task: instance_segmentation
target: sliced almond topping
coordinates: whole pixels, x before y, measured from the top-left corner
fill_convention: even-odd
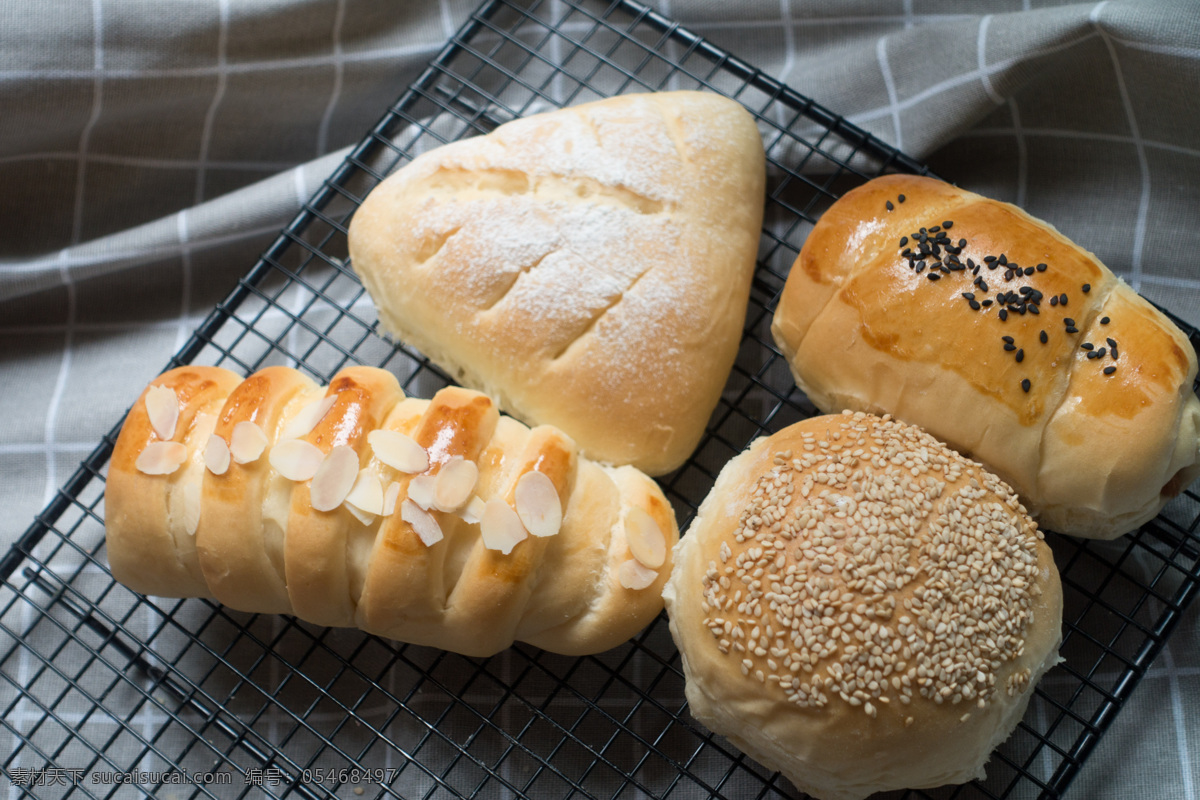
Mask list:
[[[333,395],[329,395],[313,402],[304,407],[287,425],[279,437],[280,442],[303,437],[313,430],[329,411],[337,398]]]
[[[361,510],[351,504],[347,503],[345,505],[346,510],[360,522],[364,526],[370,525],[375,520],[376,515]]]
[[[494,498],[486,503],[480,520],[481,534],[485,547],[492,550],[497,550],[506,555],[510,553],[516,544],[527,538],[527,532],[516,512],[502,499]]]
[[[458,513],[459,517],[469,524],[480,523],[487,504],[478,496],[474,496]]]
[[[652,569],[656,569],[664,564],[666,549],[666,540],[657,522],[648,512],[639,507],[631,507],[625,518],[625,537],[632,555],[642,564]]]
[[[201,480],[191,480],[186,482],[182,488],[183,510],[183,519],[186,533],[190,536],[194,536],[198,527],[201,511]]]
[[[422,541],[427,546],[432,546],[443,539],[443,533],[437,519],[410,500],[406,499],[400,505],[402,520],[409,523]]]
[[[477,483],[479,472],[475,463],[464,459],[460,456],[454,456],[443,464],[437,475],[434,497],[436,506],[441,510],[449,512],[460,508],[466,503]]]
[[[268,459],[271,466],[287,479],[294,481],[304,481],[314,477],[324,457],[323,452],[316,446],[303,440],[293,439],[279,443],[270,450]]]
[[[635,590],[642,590],[654,583],[658,576],[657,572],[644,566],[635,559],[629,559],[620,564],[618,571],[618,580],[624,588]]]
[[[229,448],[233,460],[240,464],[252,463],[261,457],[268,443],[268,437],[261,427],[254,422],[244,420],[236,424],[232,430]]]
[[[522,475],[517,482],[514,495],[517,514],[530,534],[540,537],[554,536],[561,529],[562,518],[561,502],[556,489],[551,479],[543,473],[536,471],[530,471]]]
[[[400,483],[396,481],[392,481],[388,486],[384,494],[383,499],[382,514],[385,516],[390,516],[394,513],[401,489]]]
[[[147,444],[135,462],[135,466],[140,472],[150,475],[164,475],[173,473],[183,464],[187,456],[187,449],[182,443],[166,441],[157,441]]]
[[[154,385],[148,389],[144,400],[149,420],[156,434],[161,440],[168,441],[174,437],[179,415],[179,401],[175,391],[169,387]]]
[[[354,448],[347,445],[339,445],[334,447],[321,463],[313,478],[310,489],[310,500],[314,509],[327,512],[335,509],[343,503],[357,479],[359,470],[359,458]]]
[[[204,459],[205,465],[210,472],[216,475],[224,475],[230,466],[230,450],[224,439],[214,433],[209,439],[204,450]]]
[[[364,468],[359,471],[353,486],[344,501],[347,505],[372,515],[378,515],[384,512],[384,494],[381,482],[372,470]]]
[[[400,432],[381,429],[370,432],[368,440],[377,458],[385,464],[403,473],[414,474],[428,470],[429,461],[427,452],[412,438]]]
[[[435,507],[436,476],[421,475],[410,479],[408,490],[408,498],[424,510],[428,511]]]

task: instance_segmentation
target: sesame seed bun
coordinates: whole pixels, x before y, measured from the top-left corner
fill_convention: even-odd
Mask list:
[[[1052,555],[1035,525],[1007,484],[915,427],[865,413],[847,413],[802,421],[754,444],[725,467],[687,534],[676,548],[674,570],[664,592],[672,633],[681,652],[691,714],[754,758],[821,800],[857,800],[879,791],[931,787],[982,777],[989,754],[1017,726],[1040,676],[1058,661],[1062,608],[1061,586]]]

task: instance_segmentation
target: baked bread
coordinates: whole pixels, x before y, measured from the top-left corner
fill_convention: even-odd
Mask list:
[[[672,634],[681,652],[689,708],[696,719],[819,800],[858,800],[878,791],[931,787],[981,778],[988,755],[1017,725],[1042,674],[1058,661],[1062,610],[1061,586],[1050,550],[1015,495],[1001,480],[911,425],[858,412],[802,421],[755,443],[725,466],[676,552],[673,572],[664,592]]]
[[[244,380],[223,368],[188,366],[169,371],[153,381],[130,411],[116,443],[107,478],[105,510],[108,559],[115,579],[137,592],[170,597],[210,597],[241,611],[291,614],[320,625],[357,627],[382,636],[478,656],[491,655],[519,640],[572,656],[602,651],[628,639],[658,614],[677,531],[671,507],[653,481],[632,467],[606,468],[580,456],[571,439],[549,425],[532,429],[498,413],[489,397],[453,386],[426,400],[406,398],[391,373],[370,367],[346,367],[324,388],[290,367],[267,367]]]
[[[1197,371],[1196,353],[1180,330],[1091,255],[1022,210],[928,178],[896,175],[878,178],[847,193],[827,211],[812,231],[789,275],[773,320],[772,332],[801,389],[823,411],[850,409],[887,413],[921,426],[959,451],[981,461],[1013,487],[1044,528],[1083,537],[1113,538],[1146,522],[1200,474],[1200,404],[1192,388]]]
[[[488,135],[451,143],[417,157],[371,191],[348,228],[351,262],[374,301],[383,328],[418,349],[464,384],[497,397],[502,409],[531,424],[554,424],[573,438],[588,457],[610,464],[631,464],[654,476],[678,468],[696,447],[723,388],[739,346],[761,229],[765,172],[764,147],[752,118],[740,104],[712,93],[676,92],[622,96],[508,122]]]

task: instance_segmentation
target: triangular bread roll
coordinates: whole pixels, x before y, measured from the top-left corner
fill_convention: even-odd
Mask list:
[[[374,299],[383,328],[399,339],[416,347],[467,386],[492,394],[506,411],[532,424],[552,424],[567,432],[590,458],[661,474],[680,466],[695,448],[724,385],[739,345],[762,221],[765,172],[762,142],[751,115],[737,102],[706,92],[674,92],[623,96],[512,121],[484,136],[452,143],[418,157],[375,188],[355,214],[348,238],[353,266]]]

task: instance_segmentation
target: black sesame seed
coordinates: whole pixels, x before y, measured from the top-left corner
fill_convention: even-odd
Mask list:
[[[1113,338],[1106,338],[1106,343],[1112,348],[1116,348],[1117,344]]]
[[[968,300],[975,300],[975,295],[971,292],[964,292],[961,296]]]
[[[942,226],[944,228],[948,230],[948,229],[952,228],[954,222],[946,220],[948,221],[943,221]]]
[[[1111,349],[1111,356],[1113,360],[1117,360],[1118,356],[1118,350],[1115,344]]]
[[[1004,274],[1004,279],[1007,281],[1011,281],[1014,276],[1012,270],[1007,270]]]
[[[989,255],[984,257],[984,261],[989,264],[990,264],[996,261],[996,257],[991,255]]]
[[[911,248],[907,248],[900,254],[905,257],[910,257],[914,256],[913,252],[912,252]]]
[[[1070,334],[1073,334],[1078,333],[1078,329],[1073,326],[1071,326],[1066,328],[1066,332]]]
[[[1110,318],[1106,316],[1100,320],[1101,325],[1106,325],[1110,323]]]
[[[898,197],[898,202],[903,203],[905,202],[906,198],[904,194],[900,194]]]
[[[1045,330],[1041,330],[1039,334],[1039,339],[1041,343],[1045,344],[1048,340],[1047,334]]]
[[[988,284],[982,278],[978,278],[978,283],[979,287],[983,292],[987,292],[989,289]]]
[[[1068,298],[1066,293],[1062,293],[1059,297],[1060,305],[1065,306],[1068,304]]]
[[[965,248],[967,244],[967,239],[963,238],[959,240],[958,245],[959,248]]]
[[[1015,361],[1019,363],[1023,361],[1024,357],[1024,352],[1023,348],[1016,351]]]
[[[926,277],[931,281],[936,281],[940,279],[940,274],[936,272],[931,271]]]
[[[1002,266],[1008,264],[1006,254],[1001,253],[996,262]]]
[[[1003,336],[1001,341],[1011,344],[1015,341],[1013,336]]]
[[[890,212],[890,211],[894,210],[894,206],[892,202],[891,201],[887,201],[886,206],[887,210]]]
[[[1106,375],[1111,375],[1116,372],[1116,367],[1112,366],[1104,367],[1103,373]]]
[[[1047,270],[1047,266],[1045,263],[1041,263],[1036,266],[1036,270],[1039,272],[1043,272]]]
[[[1025,267],[1024,270],[1024,276],[1030,276],[1034,274],[1035,268],[1033,267]]]
[[[924,262],[919,262],[915,270],[916,273],[919,274],[926,268]]]
[[[1021,386],[1024,392],[1028,393],[1031,387],[1031,383],[1029,379],[1022,379]]]
[[[971,308],[976,311],[980,310],[981,304],[977,301],[973,299],[968,301]]]
[[[1028,308],[1030,312],[1035,315],[1039,315],[1040,313],[1039,306],[1034,301],[1030,300],[1028,304]]]
[[[1090,284],[1084,284],[1081,288],[1082,292],[1086,293],[1090,292],[1090,288],[1091,288]]]
[[[900,241],[899,246],[902,247],[906,246],[909,240],[907,236],[903,236]]]
[[[1030,286],[1026,285],[1019,288],[1018,292],[1022,295],[1027,295],[1034,290]]]
[[[1064,318],[1064,324],[1068,327],[1074,327],[1075,323],[1074,319],[1070,318]]]
[[[929,233],[936,233],[940,231],[941,229],[940,227],[935,225],[935,226],[930,227],[928,230]]]
[[[1006,343],[1003,347],[1006,352],[1012,352],[1017,349],[1015,345],[1011,343]]]
[[[992,305],[993,304],[993,300],[989,299],[984,301],[980,304],[984,307],[988,307]]]
[[[1081,349],[1085,350],[1090,351],[1094,349],[1094,345],[1088,342],[1086,342],[1081,345]]]
[[[1100,347],[1095,353],[1097,358],[1101,358],[1107,354],[1107,347]]]
[[[1058,304],[1058,297],[1056,296],[1052,296],[1050,300],[1050,305],[1053,306],[1057,306]]]
[[[1098,358],[1098,353],[1096,351],[1092,351],[1087,353],[1087,359],[1091,360],[1096,358],[1097,356]]]
[[[998,315],[1000,320],[1003,321],[1007,320],[1008,313],[1006,309],[1001,309]]]

